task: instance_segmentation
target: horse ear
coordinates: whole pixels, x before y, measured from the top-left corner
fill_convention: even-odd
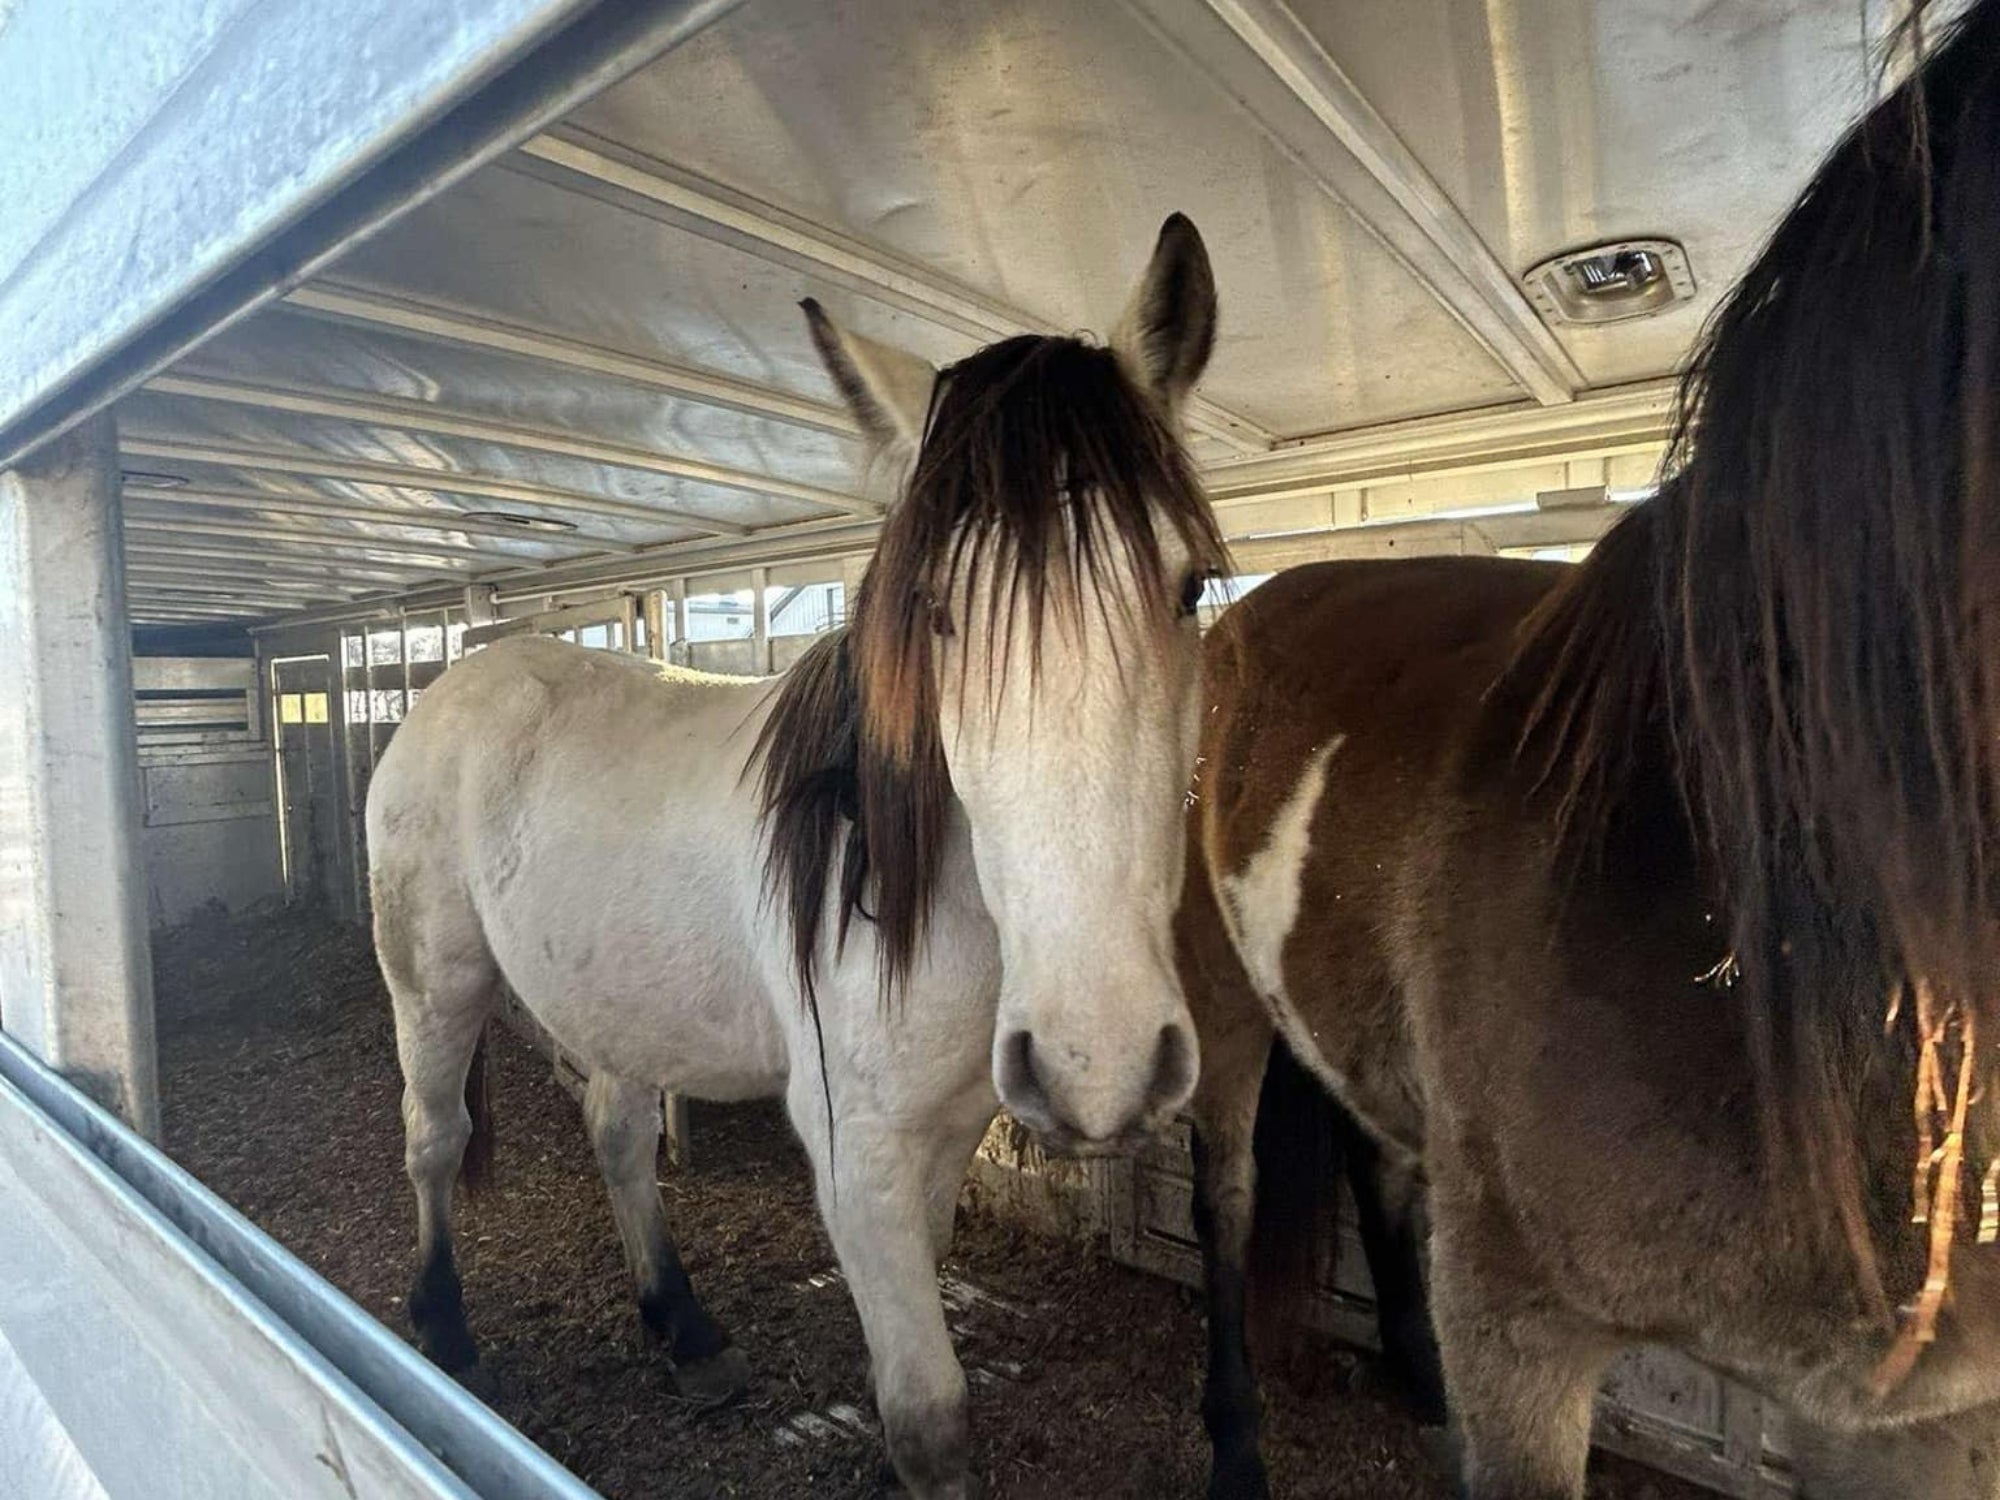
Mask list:
[[[1111,346],[1135,380],[1153,392],[1170,410],[1176,410],[1205,370],[1215,339],[1217,300],[1211,264],[1199,232],[1188,218],[1176,212],[1163,223],[1150,263],[1112,335]]]
[[[906,444],[913,450],[921,445],[937,371],[927,360],[839,328],[814,298],[801,301],[815,347],[846,403],[869,438],[884,445]]]

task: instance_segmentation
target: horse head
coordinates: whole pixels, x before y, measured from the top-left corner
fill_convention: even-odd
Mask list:
[[[991,1060],[996,1091],[1019,1120],[1059,1144],[1093,1146],[1156,1126],[1187,1100],[1198,1070],[1194,1033],[1173,965],[1171,924],[1183,876],[1182,817],[1197,731],[1199,668],[1195,607],[1224,550],[1179,432],[1180,409],[1213,347],[1216,293],[1206,253],[1195,227],[1178,215],[1166,221],[1151,261],[1108,347],[1068,337],[1021,335],[990,346],[943,370],[839,327],[809,302],[812,333],[830,372],[867,434],[909,460],[909,473],[856,602],[846,647],[857,712],[854,815],[843,920],[859,908],[874,921],[886,986],[905,978],[922,936],[953,802],[967,823],[979,890],[998,932],[1003,977]],[[793,903],[794,918],[816,919],[816,902]]]

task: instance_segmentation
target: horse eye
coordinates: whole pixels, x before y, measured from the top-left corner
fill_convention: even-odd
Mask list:
[[[1184,578],[1181,588],[1179,602],[1179,612],[1182,617],[1191,617],[1196,613],[1205,591],[1209,575],[1199,571],[1191,572]]]

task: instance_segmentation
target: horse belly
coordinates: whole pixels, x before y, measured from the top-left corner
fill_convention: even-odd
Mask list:
[[[541,951],[501,959],[503,970],[522,1003],[584,1069],[651,1083],[688,1096],[721,1101],[766,1097],[782,1092],[788,1064],[784,1037],[738,944],[736,953],[707,937],[684,936],[672,942],[626,930],[540,934]]]
[[[580,1065],[706,1099],[725,1100],[781,1093],[788,1065],[785,1040],[758,974],[753,896],[746,902],[733,857],[701,827],[669,828],[612,798],[588,800],[572,795],[560,816],[549,816],[519,860],[484,860],[488,878],[474,886],[489,945],[509,986],[527,1009]]]

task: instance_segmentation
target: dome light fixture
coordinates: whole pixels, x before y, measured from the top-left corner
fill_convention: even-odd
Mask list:
[[[1667,239],[1637,239],[1594,245],[1558,254],[1531,267],[1521,279],[1532,304],[1547,318],[1568,324],[1603,324],[1652,315],[1692,297],[1697,287],[1683,247]]]

